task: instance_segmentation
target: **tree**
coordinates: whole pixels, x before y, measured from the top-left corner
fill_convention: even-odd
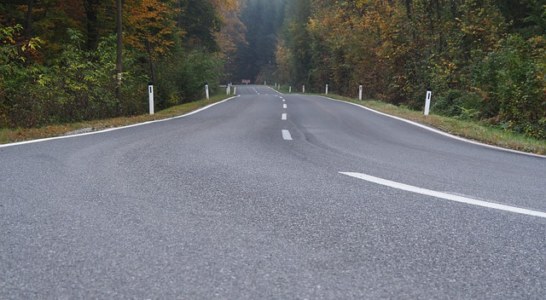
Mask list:
[[[182,33],[177,29],[175,16],[180,12],[173,1],[149,0],[133,0],[126,3],[128,7],[126,16],[127,32],[126,40],[127,44],[145,53],[149,64],[150,74],[152,82],[156,82],[156,73],[154,63],[159,57],[167,54],[174,45],[176,35]]]

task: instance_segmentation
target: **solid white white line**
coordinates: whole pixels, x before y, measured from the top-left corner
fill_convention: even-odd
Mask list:
[[[497,150],[529,156],[541,158],[546,158],[546,155],[535,154],[511,149],[504,148],[497,146],[486,144],[472,140],[467,139],[444,132],[434,128],[429,127],[413,121],[408,120],[395,116],[390,115],[358,104],[335,99],[327,97],[321,96],[322,98],[333,101],[344,103],[351,105],[356,106],[374,113],[394,119],[416,126],[421,128],[441,135],[447,137],[460,141],[484,147]]]
[[[286,109],[287,109],[287,105],[285,104],[283,104],[283,108]]]
[[[280,95],[281,94],[283,94],[273,88],[268,86],[267,87],[276,93]]]
[[[186,114],[174,117],[158,120],[150,121],[119,127],[90,132],[78,134],[40,139],[26,141],[0,145],[0,148],[4,148],[23,145],[30,144],[38,143],[56,140],[66,139],[84,136],[99,134],[120,130],[130,128],[151,124],[156,123],[164,122],[186,117],[200,112],[238,97],[240,96],[238,95],[209,105]]]
[[[281,119],[283,120],[287,120],[287,114],[285,113],[283,113]]]
[[[417,187],[384,179],[360,173],[350,172],[338,172],[341,174],[356,178],[381,185],[397,189],[415,193],[451,201],[472,205],[489,208],[515,213],[544,218],[546,218],[546,212],[537,211],[506,205],[484,201],[456,195],[431,190]]]
[[[282,130],[282,135],[284,140],[291,141],[292,139],[290,132],[287,130]]]

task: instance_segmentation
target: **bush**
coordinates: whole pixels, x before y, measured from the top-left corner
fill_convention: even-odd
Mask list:
[[[83,36],[79,31],[68,29],[70,40],[58,58],[48,66],[40,65],[25,59],[27,57],[19,50],[8,46],[0,48],[0,89],[0,127],[36,127],[53,123],[78,121],[141,113],[145,112],[146,77],[132,75],[137,72],[125,72],[122,88],[122,101],[116,98],[115,63],[115,38],[112,36],[101,40],[96,51],[86,51],[82,49]],[[16,27],[13,31],[0,31],[0,41],[8,41],[13,39],[20,27]],[[131,58],[130,53],[126,51],[124,65],[127,70],[137,69],[137,65]]]
[[[446,94],[438,97],[432,109],[435,113],[446,116],[455,117],[466,120],[477,119],[480,113],[480,109],[482,105],[482,101],[478,94],[455,90],[449,90]]]
[[[161,108],[165,108],[174,105],[187,102],[204,97],[204,86],[206,82],[208,83],[212,94],[217,87],[222,76],[223,62],[218,58],[208,53],[201,51],[192,51],[187,53],[182,50],[177,50],[173,57],[168,57],[158,65],[158,78],[157,87],[160,100],[159,104]]]
[[[503,124],[505,128],[534,137],[545,139],[546,126],[542,120],[546,115],[546,99],[543,63],[546,59],[544,49],[546,45],[544,38],[537,39],[533,41],[526,41],[520,36],[515,34],[509,36],[503,41],[499,50],[490,53],[482,63],[475,69],[474,80],[475,86],[484,93],[487,105],[484,113],[489,116],[497,116],[499,123]]]

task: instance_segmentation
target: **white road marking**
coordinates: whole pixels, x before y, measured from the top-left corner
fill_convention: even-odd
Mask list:
[[[389,187],[410,192],[456,202],[494,209],[531,216],[546,218],[546,212],[536,211],[512,206],[489,202],[451,194],[417,187],[384,179],[360,173],[350,172],[338,172],[341,174],[370,182]]]
[[[164,122],[186,117],[195,114],[212,107],[221,104],[225,102],[239,97],[239,95],[209,105],[189,113],[175,117],[158,120],[145,122],[119,127],[90,132],[84,133],[65,136],[60,136],[48,138],[32,140],[14,143],[0,145],[0,148],[4,148],[21,145],[38,143],[56,140],[66,139],[84,136],[99,134],[120,130],[130,128],[151,124],[156,123]]]
[[[284,140],[291,141],[292,139],[290,132],[287,130],[282,130],[282,135]]]
[[[287,109],[287,105],[285,104],[283,104],[283,108],[286,109]]]
[[[287,115],[288,114],[284,113],[283,112],[281,120],[282,119],[283,120],[287,120]]]
[[[325,99],[333,101],[340,102],[359,107],[374,113],[394,119],[416,126],[435,133],[457,140],[468,143],[492,149],[513,153],[529,156],[541,158],[546,158],[546,155],[535,154],[511,149],[504,148],[497,146],[486,144],[472,140],[453,135],[415,122],[398,117],[394,116],[384,113],[378,111],[358,104],[335,99],[327,97],[321,96]]]
[[[283,97],[283,100],[282,98],[283,102],[287,102],[286,101]]]

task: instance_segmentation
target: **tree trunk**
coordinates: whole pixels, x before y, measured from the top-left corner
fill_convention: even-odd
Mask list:
[[[25,17],[24,32],[25,39],[30,39],[32,36],[32,15],[34,4],[34,0],[28,0],[27,3],[27,9]]]
[[[439,31],[438,50],[439,53],[442,53],[444,48],[444,38],[442,14],[442,7],[439,0],[434,0],[435,4],[436,14],[436,20],[438,23],[440,28]]]
[[[155,71],[154,60],[153,59],[151,46],[148,40],[146,40],[145,43],[146,49],[148,56],[149,64],[150,68],[151,82],[154,86],[156,82],[156,76]]]
[[[100,1],[98,0],[83,0],[86,14],[87,28],[87,50],[95,50],[98,45],[99,36],[98,27],[98,13],[97,9]]]
[[[409,19],[411,20],[413,19],[412,12],[412,0],[405,0],[405,2],[406,12]]]
[[[122,51],[123,47],[122,34],[122,0],[116,0],[117,12],[116,24],[117,30],[117,46],[116,69],[116,77],[117,81],[116,94],[117,99],[121,102],[121,95],[122,73],[123,69],[122,62]]]

